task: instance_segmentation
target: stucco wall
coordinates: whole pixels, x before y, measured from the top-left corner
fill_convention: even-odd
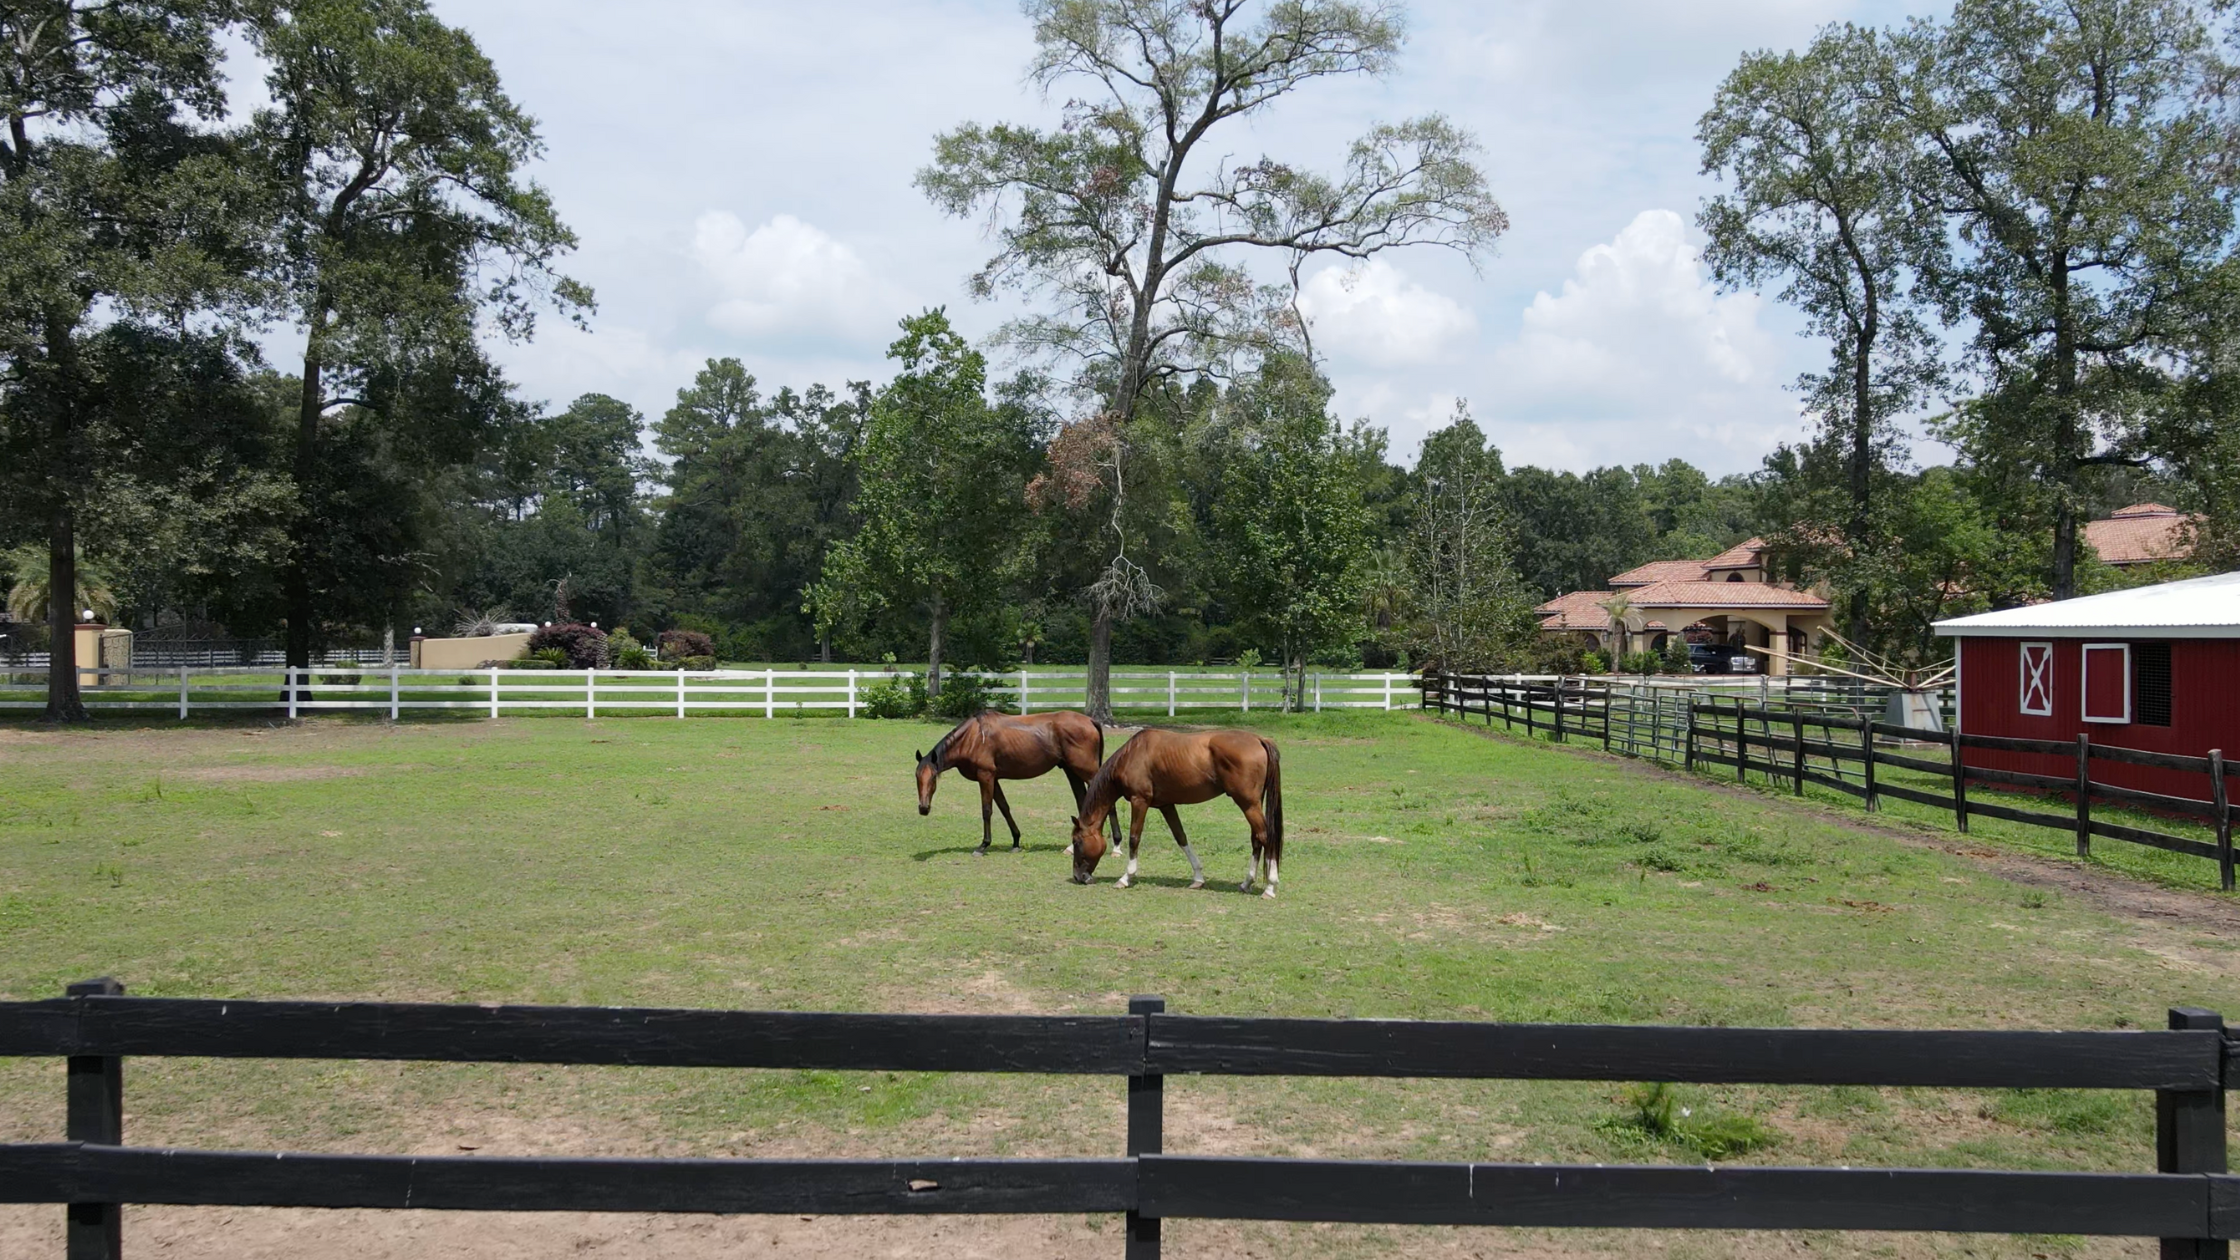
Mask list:
[[[416,640],[411,647],[411,667],[423,669],[461,669],[474,668],[489,660],[509,661],[527,656],[530,635],[526,633],[458,638],[432,638]]]

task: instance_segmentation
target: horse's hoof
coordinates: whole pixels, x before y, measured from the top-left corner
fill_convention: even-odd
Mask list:
[[[974,856],[986,857],[989,851],[986,847],[982,847],[973,850]]]
[[[1253,885],[1252,881],[1248,880],[1240,883],[1239,888],[1241,892],[1248,893],[1253,892]]]
[[[1115,882],[1115,887],[1123,889],[1130,887],[1132,885],[1132,881],[1130,877],[1124,876]]]
[[[1263,891],[1261,895],[1264,899],[1273,899],[1277,896],[1275,888],[1271,886]]]
[[[1204,888],[1205,882],[1202,878],[1188,885],[1189,889],[1195,890]]]

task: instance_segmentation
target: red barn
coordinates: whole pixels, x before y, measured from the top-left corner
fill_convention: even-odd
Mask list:
[[[1969,734],[2072,741],[2082,733],[2094,743],[2199,757],[2216,748],[2240,756],[2240,571],[1941,621],[1935,630],[1957,640],[1957,729]],[[2096,760],[2092,772],[2095,781],[2194,799],[2209,799],[2207,776]],[[1968,749],[1964,755],[1971,766],[2066,776],[2075,774],[2074,757]]]

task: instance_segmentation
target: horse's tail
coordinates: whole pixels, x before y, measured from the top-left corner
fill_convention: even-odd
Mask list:
[[[1280,856],[1283,836],[1283,818],[1279,752],[1273,742],[1263,738],[1261,742],[1266,753],[1267,765],[1264,787],[1264,806],[1268,823],[1268,852],[1274,856]]]

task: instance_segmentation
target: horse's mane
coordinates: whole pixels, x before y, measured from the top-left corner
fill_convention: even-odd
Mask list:
[[[977,727],[982,714],[976,714],[966,718],[938,740],[928,754],[937,772],[949,767],[946,758],[951,746],[967,727]]]

